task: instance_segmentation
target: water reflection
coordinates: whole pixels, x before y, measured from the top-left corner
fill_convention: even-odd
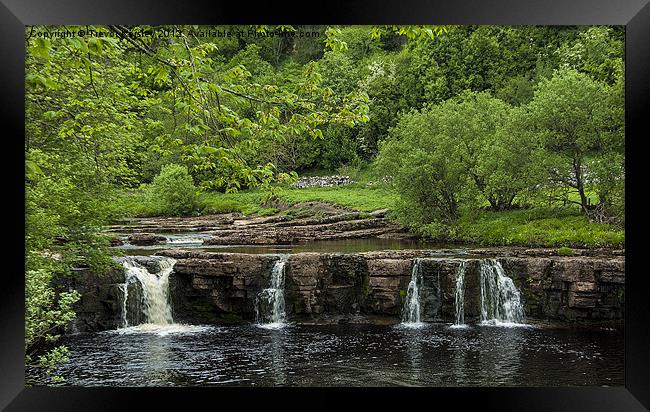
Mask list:
[[[274,382],[278,386],[286,384],[286,377],[284,353],[284,346],[286,337],[285,334],[287,329],[270,330],[270,334],[271,342],[270,349],[271,369]]]
[[[66,378],[65,385],[140,386],[252,385],[273,386],[331,386],[340,385],[367,386],[412,385],[430,386],[501,385],[530,386],[623,385],[623,336],[621,331],[563,330],[474,326],[463,329],[452,329],[447,325],[431,325],[418,329],[364,325],[308,326],[295,325],[275,330],[246,325],[182,331],[178,333],[161,334],[146,332],[81,334],[66,336],[63,343],[70,348],[70,361],[58,371]],[[48,383],[36,375],[27,377],[30,383]]]
[[[403,330],[401,332],[402,341],[405,346],[405,350],[408,374],[411,379],[416,382],[420,382],[422,375],[422,361],[423,355],[422,351],[423,341],[423,333],[422,329],[408,331],[412,333],[406,333],[407,331]]]
[[[470,345],[468,341],[469,330],[469,326],[461,328],[454,328],[449,330],[452,332],[452,338],[447,349],[451,352],[451,356],[452,360],[451,365],[451,377],[454,382],[468,382],[467,367],[468,357],[472,357],[472,353],[469,349]]]
[[[478,337],[479,347],[479,365],[478,369],[482,375],[483,381],[487,380],[491,380],[497,385],[517,385],[520,377],[521,355],[522,348],[526,347],[525,328],[508,327],[496,327],[478,326],[479,338]]]
[[[170,346],[171,342],[163,337],[152,335],[147,343],[148,350],[143,363],[143,376],[146,382],[163,382],[172,383],[170,380],[170,373],[173,369],[170,359]]]

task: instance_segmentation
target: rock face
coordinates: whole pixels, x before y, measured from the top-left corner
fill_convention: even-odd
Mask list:
[[[480,297],[479,264],[480,256],[464,257],[425,254],[421,251],[392,251],[351,254],[329,253],[299,253],[290,255],[285,266],[285,299],[288,319],[299,321],[348,319],[361,316],[381,316],[399,319],[410,279],[415,257],[420,257],[423,280],[421,290],[422,320],[427,321],[453,321],[455,314],[455,288],[459,265],[466,260],[464,312],[468,321],[478,320],[481,306]],[[589,320],[622,319],[624,302],[624,257],[519,257],[513,256],[498,259],[521,292],[527,316],[531,318],[562,320]],[[262,289],[268,287],[273,264],[279,257],[271,255],[175,251],[161,253],[179,260],[171,278],[174,314],[185,321],[196,322],[198,317],[207,322],[234,319],[253,320],[255,315],[255,298]]]
[[[128,236],[128,240],[130,244],[135,245],[147,246],[166,243],[167,239],[163,236],[158,235],[150,233],[135,233]]]
[[[624,258],[618,257],[607,258],[573,257],[551,257],[547,258],[513,258],[503,259],[503,266],[508,274],[522,290],[528,316],[557,319],[622,319],[624,314],[624,297],[625,265]]]
[[[481,310],[479,270],[481,258],[494,257],[492,249],[475,249],[469,254],[459,255],[452,251],[403,250],[348,254],[338,253],[298,253],[289,255],[285,265],[285,301],[288,321],[297,322],[338,322],[379,318],[399,321],[415,258],[420,260],[422,277],[421,296],[422,320],[453,322],[455,317],[455,288],[459,265],[466,261],[464,309],[466,322],[478,321]],[[557,256],[540,252],[532,253],[523,249],[511,249],[497,258],[520,292],[527,318],[574,321],[622,320],[624,315],[624,290],[625,268],[624,256],[609,252],[596,255]],[[175,321],[194,324],[251,321],[255,319],[255,301],[258,294],[270,285],[273,266],[280,257],[275,255],[168,250],[158,253],[178,260],[169,279],[171,302]],[[124,275],[119,269],[98,277],[82,270],[64,287],[78,289],[83,297],[76,307],[79,314],[76,327],[80,332],[117,328],[121,315],[122,295],[119,284],[124,282]]]
[[[98,275],[87,269],[75,269],[73,277],[59,279],[55,287],[62,291],[77,290],[81,295],[80,300],[75,303],[74,308],[77,314],[76,318],[68,328],[69,331],[77,332],[92,332],[118,328],[120,323],[122,295],[119,284],[124,283],[124,273],[120,268],[109,270],[106,274]]]
[[[116,232],[121,233],[145,234],[158,233],[191,232],[197,232],[215,230],[225,228],[234,223],[238,219],[243,219],[242,215],[238,213],[226,213],[228,214],[207,215],[196,217],[163,217],[141,218],[133,218],[125,219],[122,224],[112,225],[107,228],[107,232],[112,233]]]
[[[255,315],[255,299],[258,293],[270,284],[271,269],[279,257],[270,255],[250,255],[234,253],[209,253],[178,251],[164,253],[178,260],[170,277],[170,294],[174,321],[186,323],[215,323],[253,319]]]

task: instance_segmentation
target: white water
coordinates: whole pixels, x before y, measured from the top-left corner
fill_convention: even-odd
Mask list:
[[[124,284],[120,284],[119,287],[122,293],[122,309],[121,316],[122,320],[121,325],[123,328],[128,327],[128,315],[127,317],[128,309],[128,279]]]
[[[164,336],[176,334],[198,333],[208,331],[213,331],[217,330],[216,328],[211,326],[178,324],[159,325],[148,323],[126,327],[111,331],[105,331],[108,333],[116,333],[121,335],[138,334],[152,334],[160,336]]]
[[[520,294],[513,281],[505,275],[505,272],[501,264],[495,259],[486,259],[480,261],[481,313],[481,324],[487,325],[504,326],[517,326],[525,323],[525,318],[524,309],[520,298]]]
[[[463,261],[459,265],[456,276],[455,295],[455,311],[456,319],[454,327],[461,327],[465,326],[464,313],[464,284],[465,274],[467,266],[467,262]]]
[[[120,286],[123,293],[122,316],[122,327],[126,328],[133,325],[129,325],[128,302],[129,295],[128,290],[130,284],[138,283],[141,289],[140,306],[145,319],[145,324],[160,325],[172,325],[173,321],[171,307],[169,303],[169,276],[173,270],[176,260],[162,256],[158,262],[160,267],[160,271],[156,273],[150,273],[144,266],[137,262],[134,258],[126,257],[122,262],[125,269],[125,283]]]
[[[409,327],[418,327],[424,325],[421,321],[420,288],[422,280],[421,269],[421,259],[415,259],[413,265],[411,275],[411,279],[408,286],[407,293],[402,312],[402,325]]]
[[[263,327],[271,329],[278,328],[284,326],[286,316],[285,309],[284,289],[285,277],[285,266],[288,256],[282,254],[279,259],[274,264],[271,275],[271,283],[270,287],[263,290],[258,295],[256,301],[256,319],[258,324]]]
[[[166,236],[166,240],[167,244],[172,245],[191,245],[196,244],[203,245],[204,237],[193,236],[183,235],[175,235],[173,236]]]

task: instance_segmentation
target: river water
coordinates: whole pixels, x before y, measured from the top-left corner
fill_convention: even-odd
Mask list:
[[[62,342],[70,348],[70,360],[58,370],[66,379],[64,385],[99,386],[201,386],[205,385],[256,386],[490,386],[624,386],[623,359],[623,331],[604,328],[496,327],[475,325],[457,329],[441,324],[428,324],[418,330],[397,325],[289,325],[280,329],[267,329],[252,325],[192,327],[177,325],[158,326],[144,325],[113,331],[63,336]],[[27,383],[31,385],[50,384],[45,380],[28,373]]]
[[[294,244],[280,245],[206,245],[202,242],[211,236],[200,233],[177,233],[171,234],[159,233],[167,238],[167,243],[147,246],[129,244],[126,238],[127,234],[121,234],[122,238],[126,243],[114,248],[122,251],[128,255],[151,255],[161,250],[168,250],[179,249],[197,251],[259,254],[283,254],[307,252],[334,253],[357,253],[388,250],[449,249],[463,253],[467,247],[473,247],[477,245],[441,243],[407,239],[381,239],[377,238],[334,240],[320,240]]]

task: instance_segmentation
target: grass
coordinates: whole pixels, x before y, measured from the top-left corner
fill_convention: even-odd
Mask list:
[[[269,215],[279,213],[282,206],[289,207],[299,203],[308,202],[323,202],[342,206],[366,212],[382,209],[393,209],[398,196],[389,190],[378,187],[366,187],[359,185],[349,185],[344,187],[299,189],[283,188],[277,191],[277,201],[268,203],[268,193],[261,191],[242,191],[235,193],[223,193],[211,192],[199,194],[195,214],[215,214],[237,212],[247,215]],[[155,209],[148,204],[144,195],[141,191],[123,192],[115,201],[113,206],[119,216],[152,216],[156,215]]]
[[[279,199],[290,205],[303,202],[309,202],[316,201],[335,204],[359,210],[368,212],[380,209],[393,209],[398,198],[395,193],[384,188],[378,187],[374,188],[355,185],[346,186],[327,188],[285,189],[279,193]]]
[[[417,230],[422,234],[448,241],[475,243],[483,245],[505,245],[555,247],[563,248],[566,252],[568,248],[593,247],[605,247],[622,248],[625,244],[625,230],[612,225],[592,223],[584,216],[574,209],[570,208],[565,209],[537,207],[535,208],[500,212],[482,211],[472,215],[463,216],[457,223],[447,228],[446,232],[441,234],[437,225],[423,226]]]
[[[573,249],[568,247],[559,247],[561,248],[557,249],[557,254],[561,256],[571,256],[573,253]]]
[[[379,188],[354,187],[350,186],[326,188],[312,188],[302,189],[284,188],[276,192],[279,205],[288,207],[305,202],[323,202],[368,212],[380,209],[393,208],[397,199],[397,195],[385,189]],[[251,214],[261,214],[276,213],[280,210],[275,207],[264,207],[267,196],[264,192],[254,191],[244,191],[233,194],[211,193],[202,194],[199,199],[199,208],[203,214],[214,213],[240,212],[246,215]]]
[[[203,193],[199,196],[198,203],[198,209],[201,214],[214,214],[238,212],[247,215],[255,214],[263,216],[275,214],[281,211],[277,208],[264,206],[267,197],[266,193],[258,191],[244,191],[236,193],[214,193],[216,192]]]

